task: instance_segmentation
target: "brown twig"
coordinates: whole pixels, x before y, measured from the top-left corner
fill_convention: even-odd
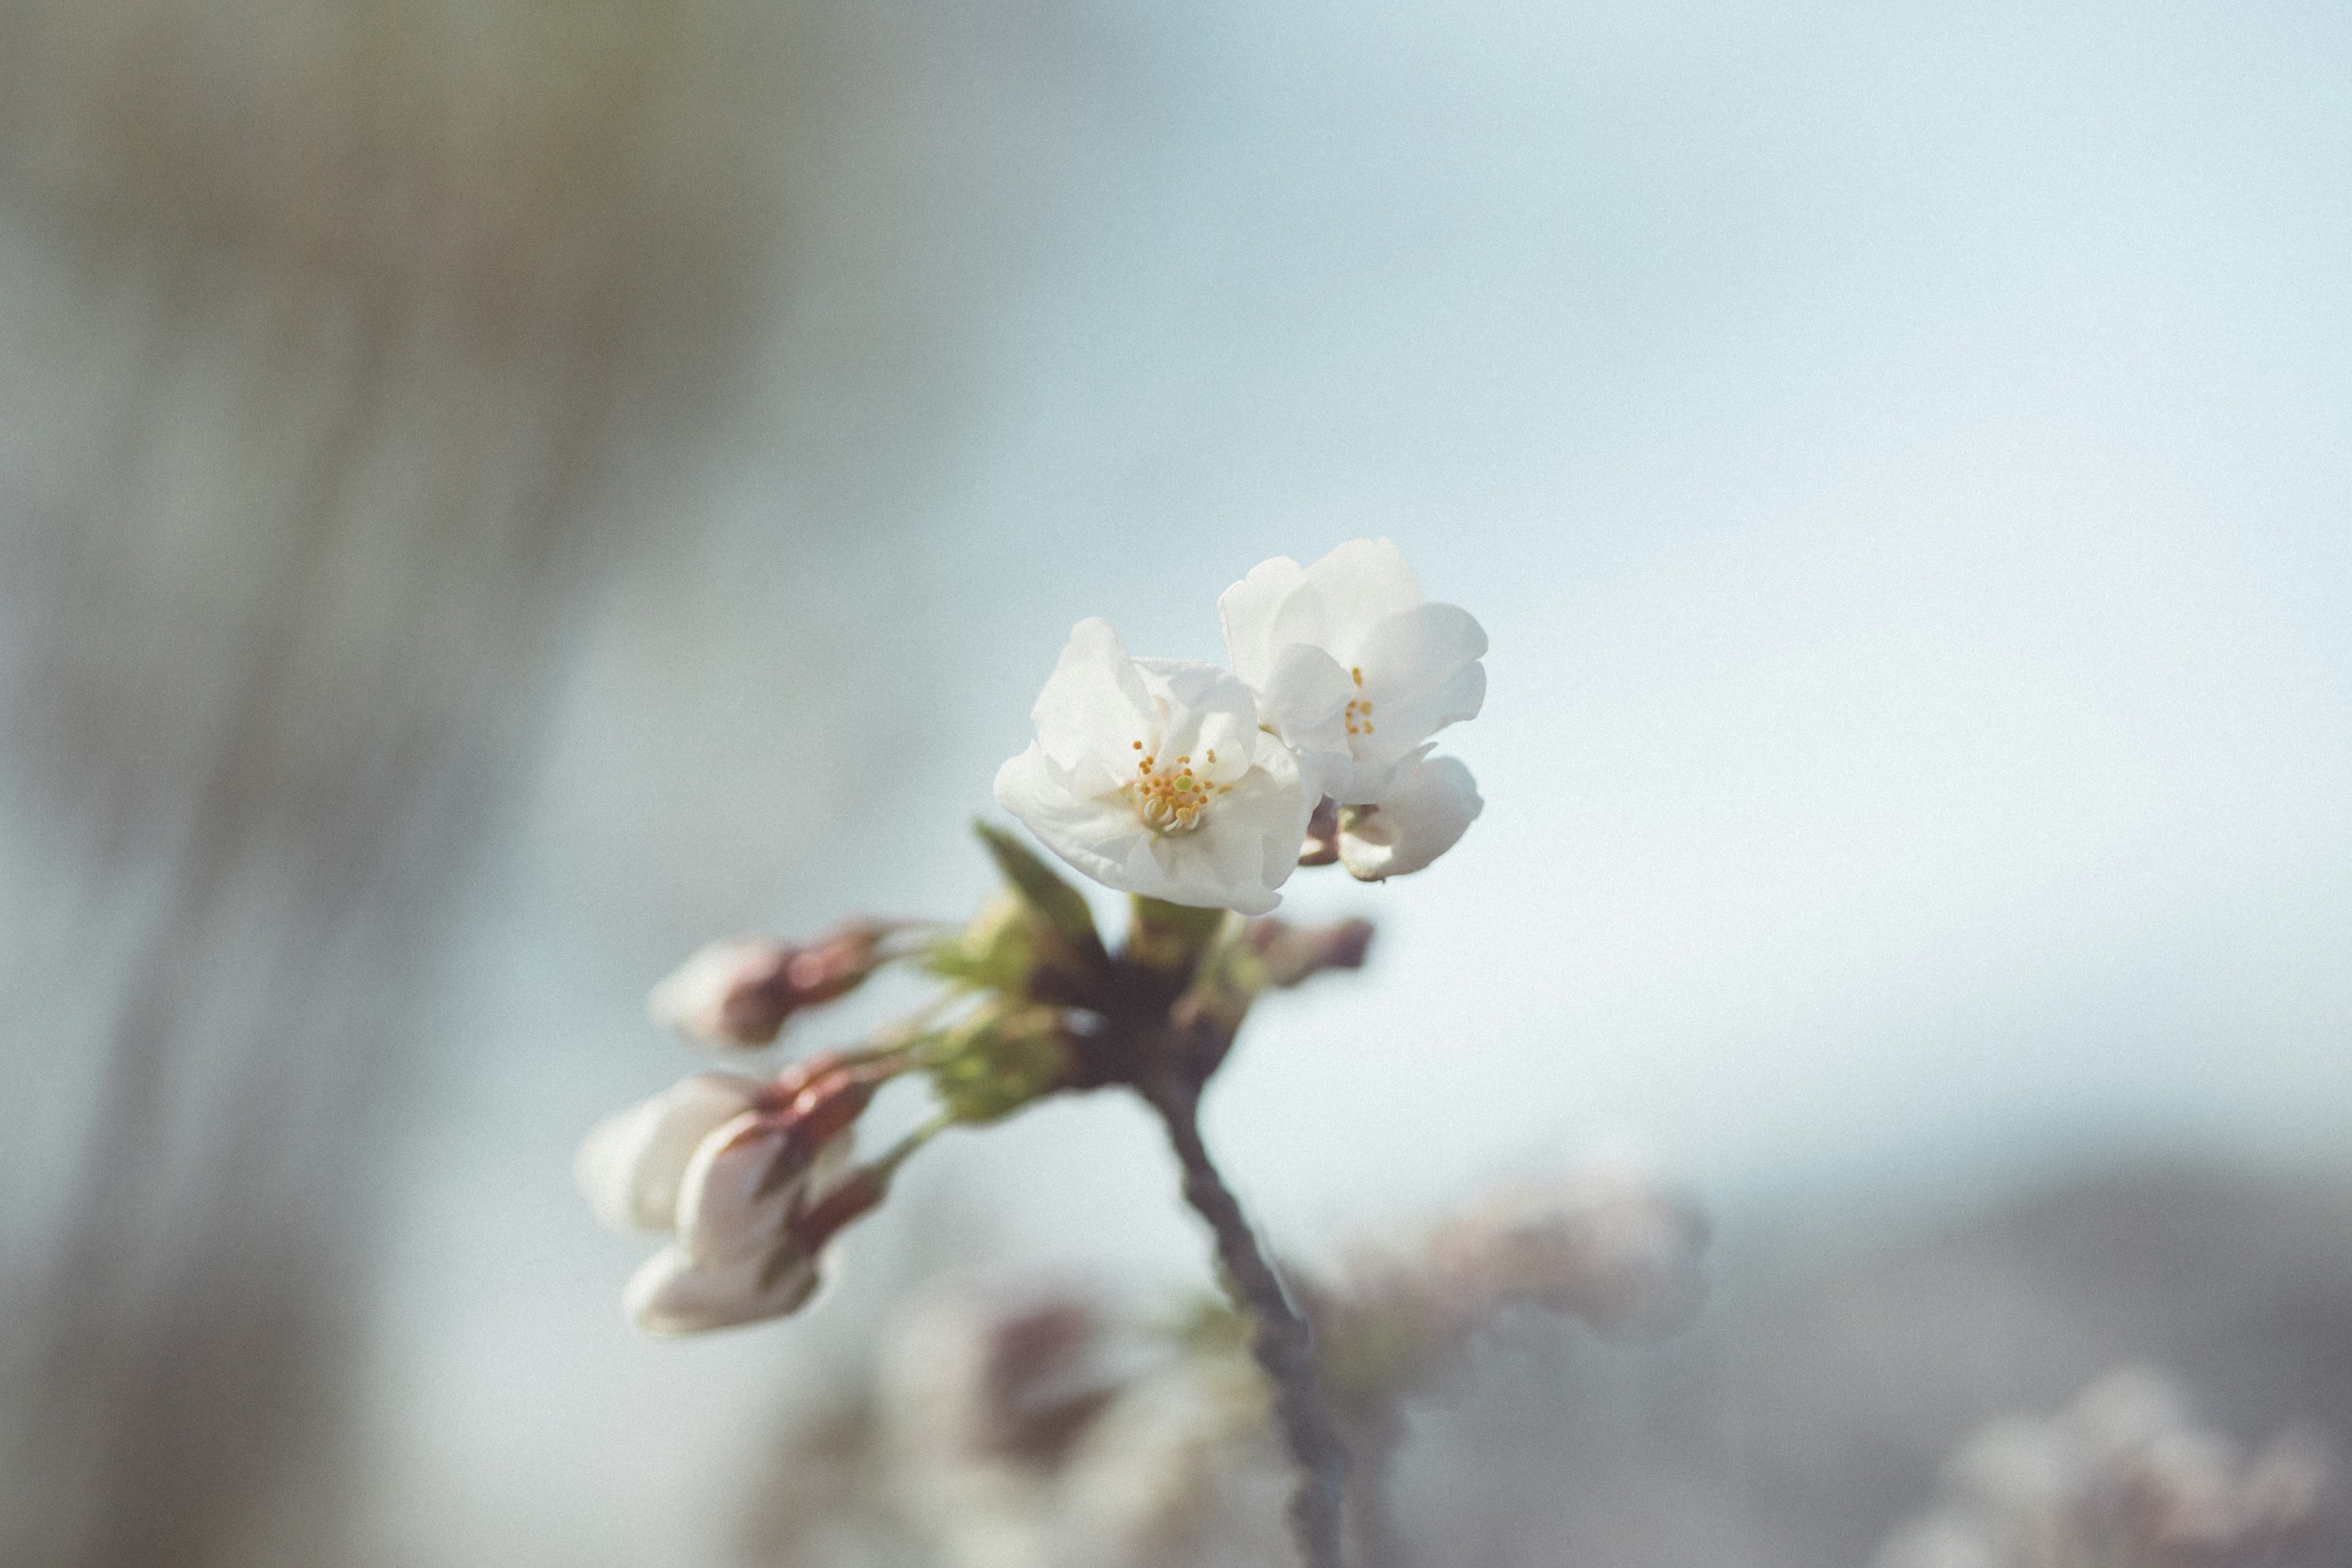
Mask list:
[[[1198,1125],[1199,1087],[1173,1071],[1154,1075],[1136,1086],[1163,1121],[1182,1169],[1184,1197],[1211,1226],[1229,1290],[1252,1321],[1252,1353],[1273,1384],[1276,1413],[1300,1475],[1288,1510],[1293,1535],[1309,1568],[1344,1568],[1341,1518],[1349,1458],[1321,1397],[1310,1327],[1294,1308],[1268,1258],[1261,1249],[1236,1197],[1226,1185],[1202,1142]]]

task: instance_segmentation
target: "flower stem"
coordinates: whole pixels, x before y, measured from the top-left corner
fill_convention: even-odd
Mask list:
[[[870,1168],[887,1176],[891,1173],[913,1153],[934,1137],[956,1124],[958,1119],[950,1112],[944,1110],[935,1114],[909,1131],[871,1164]]]
[[[1136,1086],[1162,1119],[1181,1167],[1184,1197],[1211,1226],[1229,1291],[1252,1320],[1252,1353],[1273,1384],[1276,1412],[1299,1475],[1288,1512],[1294,1539],[1309,1568],[1345,1568],[1340,1520],[1349,1458],[1319,1392],[1310,1329],[1289,1300],[1272,1265],[1260,1248],[1236,1197],[1226,1185],[1202,1142],[1198,1125],[1199,1089],[1169,1073]]]

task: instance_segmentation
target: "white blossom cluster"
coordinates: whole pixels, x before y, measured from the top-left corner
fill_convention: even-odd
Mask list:
[[[2330,1481],[2325,1447],[2309,1432],[2290,1431],[2249,1457],[2225,1436],[2195,1423],[2173,1384],[2149,1369],[2126,1367],[2100,1379],[2057,1417],[2008,1416],[1986,1425],[1957,1449],[1945,1466],[1943,1504],[1891,1536],[1875,1559],[1875,1568],[2251,1568],[2271,1563],[2307,1537],[2320,1520]]]
[[[1454,845],[1483,808],[1469,771],[1456,759],[1432,755],[1436,732],[1480,711],[1486,637],[1475,619],[1456,605],[1426,603],[1414,574],[1391,541],[1353,540],[1306,568],[1285,557],[1261,563],[1218,599],[1230,669],[1198,661],[1133,658],[1109,623],[1093,618],[1078,624],[1033,710],[1036,741],[998,772],[995,798],[1069,865],[1110,888],[1180,904],[1262,914],[1275,908],[1321,806],[1330,813],[1336,857],[1357,878],[1373,881],[1421,869]]]

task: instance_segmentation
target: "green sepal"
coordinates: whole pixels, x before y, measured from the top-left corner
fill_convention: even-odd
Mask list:
[[[1087,900],[1015,837],[984,821],[975,821],[974,828],[1006,879],[1024,899],[1066,941],[1100,952],[1101,942]]]
[[[996,1121],[1066,1085],[1076,1065],[1056,1009],[1040,1005],[1001,1005],[991,1003],[968,1018],[922,1043],[920,1059],[943,1106],[959,1122],[982,1123]]]
[[[960,932],[929,947],[923,955],[922,963],[933,974],[964,985],[1016,995],[1024,994],[1039,961],[1039,926],[1043,921],[1027,900],[1009,891],[990,900]]]

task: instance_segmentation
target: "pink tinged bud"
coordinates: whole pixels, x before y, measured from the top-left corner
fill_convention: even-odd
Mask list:
[[[655,1021],[691,1038],[716,1045],[748,1048],[774,1041],[793,1005],[786,973],[794,952],[767,939],[749,938],[712,943],[694,954],[652,991],[647,1008]]]
[[[793,1012],[838,998],[859,984],[881,963],[880,944],[888,929],[868,921],[851,921],[802,947],[790,947],[765,938],[744,938],[717,942],[700,950],[655,988],[647,1004],[654,1020],[693,1039],[724,1047],[748,1048],[772,1044]]]
[[[680,1247],[671,1247],[654,1256],[633,1276],[624,1294],[624,1309],[644,1332],[661,1337],[673,1337],[785,1316],[811,1303],[829,1272],[822,1258],[796,1251],[782,1258],[781,1267],[771,1268],[772,1258],[756,1252],[720,1266],[696,1265]]]
[[[784,977],[794,1006],[816,1005],[840,997],[862,984],[881,964],[880,945],[891,928],[872,921],[852,921],[844,922],[793,953],[786,964]]]
[[[871,1096],[871,1088],[853,1084],[847,1089],[822,1094],[815,1089],[805,1092],[817,1098],[814,1113],[803,1115],[792,1110],[747,1111],[712,1134],[696,1151],[680,1185],[678,1227],[683,1248],[696,1262],[716,1262],[765,1248],[812,1205],[812,1192],[847,1162],[852,1143],[847,1126]]]
[[[717,1151],[709,1163],[712,1175],[685,1201],[703,1204],[699,1226],[640,1268],[625,1292],[624,1308],[643,1331],[659,1336],[679,1335],[789,1315],[810,1303],[832,1274],[830,1244],[841,1230],[878,1205],[887,1194],[888,1173],[874,1166],[841,1173],[848,1159],[849,1137],[845,1131],[827,1142],[801,1178],[764,1194],[746,1193],[740,1184],[743,1169],[732,1166],[738,1151]]]
[[[677,1229],[680,1189],[690,1160],[706,1138],[755,1104],[768,1087],[757,1080],[727,1072],[695,1073],[665,1091],[600,1123],[583,1139],[575,1162],[575,1180],[599,1219],[618,1230],[667,1232]]]
[[[1308,928],[1293,926],[1270,917],[1250,923],[1246,940],[1265,966],[1267,984],[1279,988],[1294,987],[1317,973],[1330,970],[1360,970],[1375,931],[1370,922],[1356,918],[1331,926]]]

